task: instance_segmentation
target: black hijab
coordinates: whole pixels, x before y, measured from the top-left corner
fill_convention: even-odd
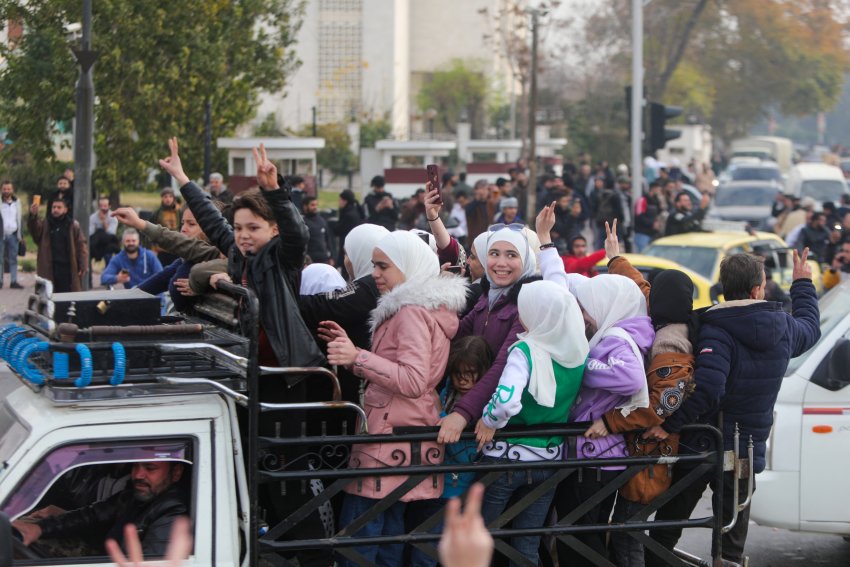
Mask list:
[[[650,315],[653,325],[656,330],[669,324],[679,323],[688,325],[689,338],[694,346],[697,338],[698,318],[693,310],[693,304],[694,284],[690,277],[680,270],[668,269],[659,273],[653,280],[649,295]]]

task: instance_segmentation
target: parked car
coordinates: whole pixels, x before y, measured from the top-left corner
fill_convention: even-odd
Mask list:
[[[765,266],[771,270],[774,279],[783,290],[789,290],[792,282],[792,272],[793,266],[792,251],[777,234],[754,231],[750,232],[716,231],[718,232],[695,232],[664,237],[654,241],[644,250],[644,254],[664,258],[685,266],[714,283],[719,281],[720,263],[725,256],[738,253],[755,253],[765,257]],[[820,265],[815,260],[809,260],[813,273],[813,281],[820,294],[823,289]]]
[[[690,269],[671,261],[658,257],[641,254],[628,254],[621,254],[634,267],[641,272],[645,279],[651,283],[659,273],[667,269],[678,269],[690,277],[694,284],[693,307],[697,309],[715,304],[719,299],[716,287],[712,288],[712,284],[709,280]],[[608,273],[608,259],[606,258],[597,262],[596,269],[599,273]]]
[[[781,186],[774,181],[733,181],[722,185],[718,189],[707,216],[708,219],[717,219],[727,221],[738,221],[743,222],[758,230],[765,230],[769,228],[768,222],[771,218],[771,209],[776,197],[777,193],[781,192]]]

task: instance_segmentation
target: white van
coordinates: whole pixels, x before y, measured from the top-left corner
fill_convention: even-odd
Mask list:
[[[773,428],[767,445],[766,470],[756,477],[756,491],[752,504],[751,518],[761,525],[785,528],[789,530],[850,535],[850,422],[850,281],[844,281],[824,295],[820,300],[821,338],[816,345],[803,355],[790,361],[775,407]]]
[[[788,193],[801,198],[809,196],[819,203],[829,201],[838,203],[842,195],[850,192],[842,171],[839,167],[823,163],[799,163],[792,168],[788,176],[786,187]]]

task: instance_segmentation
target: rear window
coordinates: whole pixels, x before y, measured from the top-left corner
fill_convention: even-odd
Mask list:
[[[703,247],[684,246],[651,245],[642,253],[653,256],[664,258],[675,262],[690,269],[711,281],[714,268],[717,262],[718,252],[716,249]]]
[[[0,407],[0,464],[4,463],[9,459],[25,440],[30,435],[27,428],[4,403]]]
[[[740,167],[733,170],[731,176],[732,180],[751,180],[772,181],[770,180],[782,181],[782,174],[778,169],[762,167]]]
[[[715,206],[768,206],[772,204],[777,194],[777,189],[770,187],[745,187],[725,188],[721,187],[717,192],[715,200]]]
[[[838,202],[840,198],[845,192],[845,186],[843,182],[836,180],[808,180],[801,183],[800,197],[810,197],[819,202],[831,201]]]

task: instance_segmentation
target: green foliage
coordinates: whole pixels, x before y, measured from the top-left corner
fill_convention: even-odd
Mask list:
[[[317,137],[325,138],[325,147],[317,152],[317,161],[319,166],[328,169],[335,174],[340,175],[346,174],[350,171],[356,171],[358,167],[358,158],[352,153],[350,148],[351,140],[344,123],[329,123],[317,125]],[[312,125],[308,125],[301,129],[300,136],[312,136]]]
[[[487,79],[475,63],[466,62],[460,59],[453,59],[447,69],[435,72],[418,93],[417,98],[418,107],[423,113],[430,109],[437,110],[437,117],[447,132],[454,132],[456,123],[460,121],[462,114],[466,113],[467,120],[472,124],[472,137],[476,138],[483,124],[488,87]]]
[[[254,128],[254,136],[259,137],[273,137],[286,136],[282,129],[277,125],[276,113],[269,113],[261,123]]]
[[[360,124],[360,148],[374,148],[376,141],[388,138],[392,132],[392,125],[387,117],[385,117],[371,119]]]
[[[93,48],[100,54],[93,71],[96,97],[95,150],[98,159],[94,178],[101,188],[142,188],[148,172],[167,153],[166,138],[176,134],[181,140],[181,156],[190,178],[200,174],[203,156],[204,101],[211,102],[213,138],[231,135],[235,128],[253,116],[261,90],[279,91],[299,64],[292,47],[303,13],[303,0],[203,0],[127,2],[123,0],[99,0],[93,3]],[[0,0],[0,18],[22,21],[26,31],[17,45],[3,45],[0,51],[6,65],[0,72],[0,122],[6,126],[17,151],[30,154],[36,164],[49,165],[53,159],[50,137],[59,121],[69,122],[74,116],[77,69],[63,25],[81,20],[81,3],[77,0]],[[215,162],[214,168],[224,169],[224,162]],[[10,159],[4,151],[0,159]]]

